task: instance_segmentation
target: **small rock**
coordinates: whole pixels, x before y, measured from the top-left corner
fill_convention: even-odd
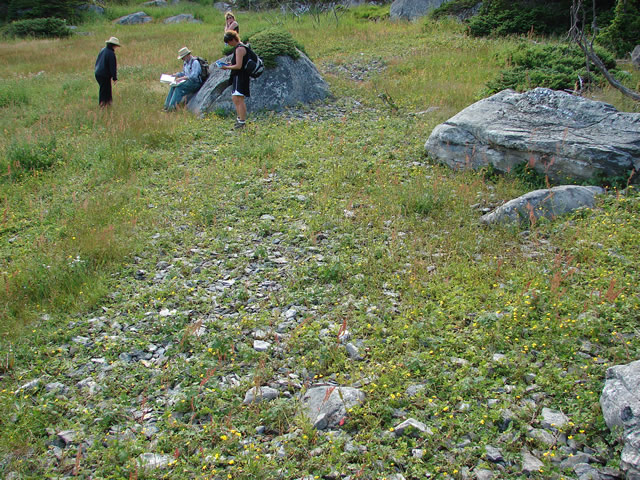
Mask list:
[[[475,469],[473,473],[474,473],[474,478],[477,480],[489,480],[493,479],[494,475],[492,471],[484,469]]]
[[[569,418],[560,411],[547,408],[542,408],[542,415],[541,426],[546,429],[560,429],[564,426],[569,422]]]
[[[76,431],[70,430],[65,430],[57,433],[57,437],[64,443],[65,447],[72,443],[75,439],[77,435]]]
[[[547,430],[539,429],[532,429],[528,431],[527,435],[531,438],[538,440],[546,446],[552,446],[556,445],[557,441],[554,435]]]
[[[16,392],[17,393],[21,391],[26,392],[32,392],[36,390],[40,387],[41,380],[42,379],[38,378],[28,382],[17,389]]]
[[[528,451],[525,448],[522,452],[522,471],[526,474],[537,472],[544,467],[544,463],[534,456]]]
[[[349,409],[363,402],[366,396],[364,392],[352,387],[340,387],[333,385],[321,385],[309,388],[302,396],[301,401],[303,414],[308,418],[315,428],[321,430],[327,428],[333,428],[342,425]]]
[[[45,388],[46,392],[51,393],[62,392],[66,389],[65,385],[59,382],[53,382],[45,385]]]
[[[260,340],[254,340],[253,345],[254,350],[258,351],[259,352],[264,352],[270,349],[271,344],[268,342]]]
[[[490,445],[485,446],[486,457],[489,462],[496,463],[504,463],[504,458],[502,452],[497,448]]]
[[[425,424],[413,418],[409,418],[401,423],[394,427],[394,432],[396,436],[400,436],[405,434],[405,431],[410,428],[417,430],[418,432],[425,433],[432,435],[433,433]]]
[[[254,403],[258,403],[262,401],[266,401],[276,399],[279,395],[278,390],[272,388],[267,386],[257,387],[259,388],[254,387],[246,392],[243,404],[246,405]]]
[[[564,470],[573,469],[577,465],[583,463],[589,463],[592,461],[592,457],[583,453],[579,453],[575,455],[571,455],[565,459],[560,463],[560,468]]]
[[[142,469],[164,469],[172,462],[173,458],[167,455],[161,455],[153,453],[142,453],[138,458],[138,463]]]
[[[362,360],[363,357],[360,355],[358,347],[351,343],[347,343],[346,345],[346,349],[348,356],[354,360]]]
[[[598,470],[593,467],[587,463],[579,463],[574,466],[573,469],[579,480],[601,480],[600,474],[599,474]]]
[[[426,388],[426,385],[422,384],[418,384],[416,385],[410,385],[406,390],[406,395],[410,397],[413,397]]]

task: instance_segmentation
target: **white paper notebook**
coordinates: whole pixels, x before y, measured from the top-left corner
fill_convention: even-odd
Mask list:
[[[166,74],[162,74],[160,78],[160,82],[162,83],[166,83],[172,85],[176,85],[180,83],[185,80],[181,80],[180,82],[176,82],[176,77],[172,75]]]

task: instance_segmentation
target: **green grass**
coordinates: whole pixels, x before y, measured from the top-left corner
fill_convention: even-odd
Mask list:
[[[604,425],[597,402],[607,366],[638,359],[638,220],[640,200],[637,193],[603,199],[596,209],[530,226],[528,236],[515,229],[479,227],[477,206],[497,205],[530,189],[524,176],[484,177],[481,172],[455,172],[426,160],[422,147],[432,128],[477,99],[485,84],[502,68],[500,60],[519,40],[472,39],[453,21],[428,24],[373,22],[353,17],[283,17],[274,13],[240,14],[241,32],[277,26],[291,32],[319,66],[383,63],[387,68],[358,82],[334,69],[325,74],[335,98],[318,108],[319,120],[291,120],[281,115],[252,116],[244,135],[230,133],[232,118],[159,113],[166,91],[157,80],[160,73],[180,67],[175,54],[183,44],[212,61],[221,47],[222,14],[197,6],[207,24],[200,25],[120,27],[98,22],[81,27],[92,35],[56,41],[10,41],[0,46],[0,57],[10,67],[0,72],[2,179],[0,183],[0,410],[0,474],[16,472],[29,479],[73,474],[87,478],[282,478],[329,475],[332,471],[382,479],[399,470],[407,478],[460,478],[463,469],[485,464],[483,445],[499,445],[507,458],[518,460],[522,446],[548,453],[541,478],[562,473],[548,458],[558,453],[525,436],[538,414],[521,401],[529,396],[525,375],[536,372],[540,406],[562,409],[572,419],[565,432],[589,447],[600,448],[609,465],[616,466],[620,448]],[[344,449],[347,438],[316,432],[300,416],[293,398],[243,408],[244,391],[291,372],[301,383],[332,380],[344,385],[363,384],[367,402],[351,411],[343,429],[365,453]],[[111,110],[99,111],[92,65],[105,38],[119,36],[119,79]],[[247,335],[254,330],[276,328],[289,305],[305,306],[304,321],[279,340],[283,355],[255,352]],[[394,438],[385,434],[398,423],[396,408],[429,425],[436,435]],[[168,348],[164,365],[124,364],[119,356],[151,344]],[[136,458],[145,451],[170,455],[175,460],[167,470],[151,473],[136,468]],[[363,361],[352,361],[335,339],[344,324],[355,339],[364,341]],[[50,446],[59,431],[70,429],[80,436],[57,460]],[[158,431],[149,442],[134,411],[151,407]],[[516,419],[504,438],[500,409],[511,408]],[[216,295],[208,286],[230,277],[243,279]],[[90,396],[75,383],[92,376],[101,388]],[[613,91],[600,93],[623,110],[632,106]],[[47,392],[42,386],[57,380],[68,386],[68,393]],[[406,396],[406,387],[419,383],[426,386],[416,397]],[[221,378],[235,375],[241,385],[223,388]],[[173,265],[168,275],[156,278],[160,261]],[[467,435],[474,446],[448,454]],[[37,377],[42,385],[30,392],[18,389]],[[519,478],[517,467],[508,467],[500,478]],[[133,6],[114,8],[110,16],[137,11]],[[595,355],[581,356],[584,341],[590,341]],[[73,337],[89,337],[94,345],[82,348]],[[411,455],[415,447],[429,452],[420,460]],[[204,336],[195,335],[199,321],[208,329]],[[268,427],[267,436],[254,434],[260,424]],[[493,353],[505,354],[505,363],[493,362]],[[271,281],[282,288],[261,291]],[[23,166],[9,175],[7,164]],[[287,266],[272,261],[283,256]]]

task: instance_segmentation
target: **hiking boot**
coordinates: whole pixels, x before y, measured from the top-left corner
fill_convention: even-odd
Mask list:
[[[246,122],[239,122],[237,120],[233,128],[235,130],[241,130],[245,128],[246,126]]]

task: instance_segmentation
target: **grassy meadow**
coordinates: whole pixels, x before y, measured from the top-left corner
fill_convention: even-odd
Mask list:
[[[454,21],[416,23],[359,20],[349,12],[318,17],[238,12],[242,34],[277,25],[301,42],[330,85],[333,97],[322,105],[301,107],[293,113],[251,115],[245,133],[232,133],[233,117],[161,113],[167,87],[158,82],[160,74],[181,68],[175,54],[184,44],[211,63],[222,55],[223,14],[209,7],[183,5],[145,9],[155,22],[136,26],[114,26],[109,20],[141,10],[137,4],[107,8],[106,18],[79,25],[80,34],[64,40],[3,40],[0,52],[0,194],[0,476],[18,478],[210,478],[214,479],[331,478],[332,471],[358,478],[461,478],[475,468],[496,468],[485,460],[484,445],[500,446],[507,461],[498,478],[524,478],[517,466],[522,447],[537,453],[545,465],[533,478],[565,478],[554,457],[562,452],[528,435],[543,406],[561,410],[572,420],[561,434],[595,450],[607,466],[617,468],[621,449],[616,432],[607,431],[597,402],[608,366],[640,358],[638,257],[640,197],[634,190],[607,195],[594,210],[521,228],[484,228],[477,225],[481,207],[494,207],[533,188],[524,178],[488,176],[487,172],[454,172],[425,158],[423,146],[433,128],[481,97],[485,83],[500,72],[506,52],[517,43],[554,39],[473,39]],[[350,411],[342,434],[317,432],[300,416],[294,397],[242,407],[244,392],[288,373],[304,384],[326,381],[362,386],[367,401]],[[93,68],[97,53],[111,35],[121,39],[113,108],[99,110]],[[296,330],[276,339],[281,353],[253,351],[248,332],[275,329],[280,315],[294,304],[305,312]],[[123,363],[121,355],[152,343],[166,346],[166,364]],[[436,435],[392,436],[400,411],[427,424]],[[145,452],[170,455],[173,461],[160,471],[145,471],[136,460]],[[346,329],[362,343],[363,359],[351,360],[337,338]],[[626,112],[638,107],[607,87],[592,94]],[[180,13],[193,13],[203,24],[163,25],[161,19]],[[148,436],[136,411],[150,410],[157,431]],[[91,376],[101,388],[85,395],[76,382]],[[236,280],[222,295],[210,293],[212,282]],[[75,432],[75,440],[61,447],[53,440],[67,429]],[[356,82],[348,72],[383,64]],[[274,282],[282,287],[260,295],[260,282]],[[43,388],[54,380],[68,385],[64,393]],[[505,431],[500,424],[505,408],[515,419]],[[159,261],[173,265],[168,276],[157,276]],[[416,397],[406,394],[408,386],[423,385]],[[255,435],[259,425],[267,425],[267,435]],[[232,375],[240,384],[221,386]],[[91,338],[81,349],[75,338]],[[103,325],[120,325],[117,335]],[[206,335],[194,334],[205,323]]]

